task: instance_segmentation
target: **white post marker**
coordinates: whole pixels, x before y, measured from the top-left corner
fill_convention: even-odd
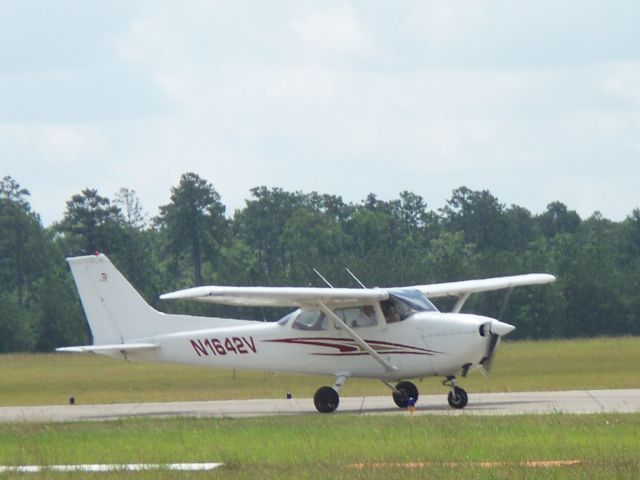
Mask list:
[[[164,470],[177,471],[205,471],[212,470],[224,464],[221,463],[175,463],[171,464],[96,464],[74,465],[33,465],[11,466],[0,466],[0,473],[37,473],[50,471],[55,472],[107,472],[130,471]]]

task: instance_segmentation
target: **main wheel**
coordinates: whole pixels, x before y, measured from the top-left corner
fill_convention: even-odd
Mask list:
[[[453,390],[449,392],[448,397],[448,402],[451,407],[457,409],[462,409],[467,405],[468,401],[468,396],[465,390],[459,386],[455,386]]]
[[[398,407],[403,408],[407,408],[409,405],[409,399],[413,397],[414,405],[418,398],[419,393],[417,388],[412,382],[404,381],[397,384],[395,388],[401,393],[399,394],[394,391],[392,395],[394,401]]]
[[[317,410],[321,413],[330,413],[336,410],[339,404],[339,395],[332,387],[324,386],[317,390],[314,396],[314,403]]]

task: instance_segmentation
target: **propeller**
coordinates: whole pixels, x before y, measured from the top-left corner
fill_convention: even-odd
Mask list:
[[[491,333],[486,352],[485,356],[480,360],[480,365],[482,365],[482,370],[485,376],[490,376],[493,364],[494,355],[497,348],[500,342],[500,335],[493,333]]]
[[[509,324],[502,322],[501,319],[508,305],[513,289],[513,287],[508,290],[499,313],[497,320],[492,320],[482,325],[481,333],[485,336],[488,332],[490,336],[485,355],[481,360],[482,370],[485,376],[489,377],[493,364],[494,356],[501,339],[501,336],[508,334],[516,328]]]

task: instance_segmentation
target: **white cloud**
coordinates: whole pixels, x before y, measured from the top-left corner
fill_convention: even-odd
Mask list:
[[[305,54],[307,58],[319,60],[331,60],[335,58],[346,60],[359,56],[370,54],[374,49],[374,41],[361,23],[352,7],[348,3],[336,6],[324,5],[320,8],[299,12],[293,16],[290,22],[293,31],[300,37],[305,48]]]
[[[605,67],[606,73],[602,85],[603,90],[608,94],[616,95],[640,105],[640,61],[632,62],[616,62]]]
[[[418,0],[411,3],[411,14],[407,16],[404,25],[413,36],[427,39],[435,44],[442,45],[461,41],[465,37],[486,27],[486,19],[490,2],[483,0],[470,0],[463,2],[449,2],[438,0]]]
[[[40,152],[45,162],[61,163],[84,161],[88,158],[104,158],[107,142],[99,130],[86,126],[60,125],[52,125],[36,128],[32,135],[36,149]]]
[[[64,165],[71,165],[85,162],[89,159],[101,159],[105,157],[108,143],[102,133],[96,128],[84,125],[35,125],[13,124],[0,124],[0,136],[3,148],[12,151],[15,155],[36,158],[42,164],[57,166]]]

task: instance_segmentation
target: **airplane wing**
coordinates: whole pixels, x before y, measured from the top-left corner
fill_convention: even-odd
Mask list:
[[[352,303],[368,303],[389,299],[389,292],[385,289],[322,288],[304,287],[241,287],[219,286],[202,286],[164,294],[159,297],[163,300],[177,300],[182,299],[240,306],[295,307],[317,307],[321,303],[332,307]],[[556,279],[552,274],[527,274],[514,276],[405,287],[417,289],[430,298],[448,296],[467,297],[472,293],[511,288],[518,286],[549,283]]]
[[[548,274],[525,274],[521,275],[454,282],[414,286],[408,288],[414,288],[420,291],[426,296],[430,298],[434,298],[448,296],[461,296],[473,293],[505,289],[521,286],[544,284],[552,282],[556,280],[555,276]]]
[[[166,300],[185,299],[240,306],[296,307],[317,307],[321,303],[331,306],[358,302],[369,303],[386,299],[390,296],[385,290],[375,289],[329,288],[295,287],[240,287],[218,286],[202,286],[178,291],[161,295],[159,299]]]
[[[94,353],[123,352],[128,352],[154,349],[159,348],[160,344],[148,343],[132,343],[128,344],[124,343],[125,344],[99,345],[76,346],[56,348],[56,351],[60,352],[75,353]]]
[[[548,274],[526,274],[520,275],[454,282],[426,285],[422,285],[411,287],[421,291],[426,297],[433,298],[451,296],[459,297],[452,311],[455,313],[459,313],[470,295],[474,293],[491,291],[503,289],[511,289],[519,286],[543,284],[552,282],[556,280],[555,276]]]

